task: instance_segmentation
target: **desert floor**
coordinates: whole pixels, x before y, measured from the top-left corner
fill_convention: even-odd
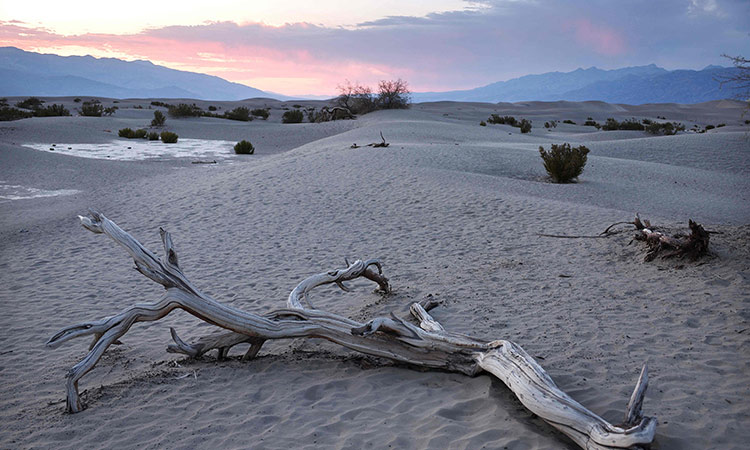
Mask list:
[[[314,124],[281,124],[280,117],[294,103],[257,99],[241,102],[196,102],[202,107],[271,107],[271,118],[247,123],[209,118],[167,119],[167,127],[207,153],[128,160],[130,141],[117,138],[117,129],[147,127],[153,114],[149,100],[121,100],[113,117],[34,118],[0,124],[0,448],[368,448],[545,449],[576,448],[568,439],[527,410],[498,379],[414,370],[354,353],[322,340],[267,343],[255,361],[238,361],[245,348],[234,349],[228,361],[217,361],[212,354],[196,361],[165,352],[171,325],[188,341],[215,328],[179,310],[155,323],[136,325],[80,383],[89,409],[74,415],[64,413],[64,373],[85,355],[89,340],[74,341],[52,351],[44,344],[60,327],[113,315],[132,304],[158,300],[162,288],[136,272],[124,251],[105,237],[83,230],[76,216],[96,207],[151,249],[160,250],[159,225],[172,231],[184,271],[196,285],[222,302],[257,313],[283,306],[290,290],[306,276],[343,266],[344,258],[380,258],[395,290],[382,297],[366,282],[352,283],[353,293],[326,286],[312,293],[314,306],[361,320],[391,313],[406,316],[409,303],[431,297],[443,301],[432,315],[448,329],[488,340],[511,339],[535,357],[564,391],[611,422],[619,423],[642,363],[648,362],[651,376],[644,412],[659,418],[654,449],[745,449],[750,441],[750,130],[741,103],[726,101],[694,105],[614,105],[597,102],[518,103],[514,104],[424,103],[402,111],[379,111],[354,120]],[[636,213],[669,230],[684,229],[691,218],[713,231],[710,255],[699,262],[660,259],[644,264],[645,249],[628,230],[605,239],[556,239],[538,234],[594,235],[616,221],[632,220]],[[537,147],[563,142],[590,147],[589,161],[578,183],[559,185],[547,181]],[[656,137],[637,131],[601,131],[580,125],[589,116],[596,120],[663,117],[692,126],[727,124],[707,132]],[[478,126],[492,113],[534,120],[530,135],[504,125]],[[231,143],[248,138],[257,147],[254,155],[232,155]],[[350,147],[379,141],[381,131],[390,144],[388,148]],[[93,158],[76,156],[98,148],[112,149]],[[545,130],[545,120],[576,121]],[[72,98],[47,100],[76,108]],[[216,160],[218,164],[191,164],[198,160]]]

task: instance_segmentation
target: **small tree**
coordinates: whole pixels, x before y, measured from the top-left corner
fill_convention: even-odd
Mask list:
[[[726,84],[731,85],[740,92],[737,94],[737,98],[748,103],[748,108],[750,108],[750,60],[742,56],[731,56],[724,54],[723,57],[730,59],[737,71],[731,75],[719,77],[719,81],[722,86]]]
[[[407,82],[399,78],[400,79],[389,81],[383,80],[379,82],[377,99],[376,101],[379,108],[386,109],[404,109],[409,107],[411,100],[410,93]]]
[[[154,117],[151,122],[151,126],[154,127],[163,127],[165,124],[166,118],[162,112],[158,110],[157,110],[155,111],[154,112]]]
[[[544,163],[544,168],[555,183],[567,183],[576,178],[581,174],[587,161],[588,148],[582,145],[573,149],[567,142],[560,145],[552,144],[549,152],[545,151],[541,145],[539,151]]]
[[[344,85],[338,85],[339,95],[334,102],[336,106],[348,109],[352,114],[365,114],[377,110],[376,99],[369,87],[358,84],[353,84],[347,80]]]

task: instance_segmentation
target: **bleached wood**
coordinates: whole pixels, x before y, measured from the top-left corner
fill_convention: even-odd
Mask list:
[[[222,358],[234,344],[248,342],[252,345],[245,356],[253,358],[265,340],[310,337],[323,338],[359,352],[422,367],[446,370],[472,375],[485,371],[494,375],[504,382],[527,408],[570,437],[583,448],[605,449],[622,448],[651,443],[655,432],[656,419],[640,416],[647,383],[645,366],[626,412],[626,423],[623,427],[614,426],[581,405],[558,388],[541,366],[517,344],[504,340],[488,342],[446,330],[426,312],[435,304],[431,302],[411,305],[411,311],[420,320],[420,328],[395,316],[378,318],[362,323],[329,312],[303,308],[303,302],[314,287],[333,283],[346,290],[345,282],[362,276],[377,283],[382,291],[388,292],[390,287],[377,260],[356,261],[344,268],[308,277],[293,289],[287,301],[287,307],[261,315],[246,312],[220,303],[198,290],[183,274],[169,233],[160,229],[166,256],[158,258],[102,214],[92,211],[90,217],[81,217],[82,224],[93,232],[106,234],[130,253],[139,271],[165,287],[167,293],[156,303],[133,306],[114,316],[65,328],[51,338],[46,345],[54,347],[74,338],[94,335],[94,342],[88,354],[69,371],[67,382],[67,411],[77,412],[83,409],[78,392],[78,382],[100,359],[106,348],[127,332],[134,323],[159,320],[178,307],[207,322],[228,330],[203,338],[196,344],[187,344],[172,330],[173,343],[168,350],[197,357],[215,347]]]

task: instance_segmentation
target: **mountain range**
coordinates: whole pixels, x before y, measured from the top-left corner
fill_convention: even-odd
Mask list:
[[[597,100],[612,103],[636,104],[653,103],[677,103],[690,104],[735,97],[737,93],[728,86],[722,86],[719,80],[734,75],[738,69],[718,66],[708,66],[701,70],[667,70],[653,64],[612,70],[605,70],[594,67],[567,72],[552,72],[536,75],[529,75],[468,90],[417,93],[413,94],[413,101],[418,102],[446,100],[457,101],[508,102],[531,101],[556,101],[560,100],[575,101]]]
[[[235,100],[257,97],[282,97],[245,85],[231,82],[215,76],[172,69],[141,60],[128,61],[112,58],[95,58],[91,56],[62,56],[29,52],[13,47],[1,47],[0,52],[0,96],[68,96],[79,95],[118,98],[183,98],[221,100]]]
[[[261,90],[214,76],[172,69],[141,60],[128,61],[112,58],[95,58],[91,56],[62,56],[30,52],[12,47],[0,47],[0,96],[95,96],[115,98],[185,98],[219,100],[238,100],[257,97],[265,97],[288,101],[290,97]],[[495,83],[473,89],[442,92],[419,92],[411,94],[414,102],[441,101],[505,102],[566,100],[573,101],[599,100],[611,103],[639,104],[648,103],[696,103],[735,97],[737,93],[726,86],[722,87],[718,80],[734,75],[738,69],[718,66],[708,66],[701,70],[668,70],[652,65],[605,70],[594,67],[566,72],[553,72],[525,76]],[[323,98],[302,96],[297,98]]]

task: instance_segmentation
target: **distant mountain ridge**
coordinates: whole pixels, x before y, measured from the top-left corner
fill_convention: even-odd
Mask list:
[[[92,96],[118,98],[175,98],[215,100],[238,100],[261,97],[289,100],[293,98],[324,98],[320,96],[304,96],[290,97],[261,90],[214,76],[172,69],[141,60],[128,61],[112,58],[95,58],[91,56],[62,56],[29,52],[13,47],[0,47],[0,96]],[[472,89],[441,92],[419,92],[411,94],[414,102],[439,101],[506,102],[535,101],[580,101],[597,100],[612,103],[638,104],[649,103],[697,103],[735,97],[736,92],[726,87],[722,88],[717,80],[733,75],[739,69],[710,65],[701,70],[668,70],[652,64],[611,70],[605,70],[594,67],[566,72],[553,72],[529,75]]]
[[[156,65],[148,61],[128,61],[112,58],[95,58],[91,56],[62,56],[29,52],[13,47],[0,47],[0,96],[66,96],[81,95],[120,98],[186,98],[220,100],[238,100],[257,97],[287,98],[214,76],[172,69]]]
[[[580,68],[571,72],[552,72],[535,75],[529,75],[473,89],[456,91],[413,93],[414,102],[437,101],[464,101],[487,102],[552,101],[564,100],[571,101],[583,101],[596,100],[611,103],[639,104],[650,103],[697,103],[734,97],[737,92],[727,87],[722,88],[717,80],[735,74],[737,69],[718,66],[708,66],[701,70],[676,70],[670,71],[653,64],[612,70],[604,70],[593,67],[586,69]]]

